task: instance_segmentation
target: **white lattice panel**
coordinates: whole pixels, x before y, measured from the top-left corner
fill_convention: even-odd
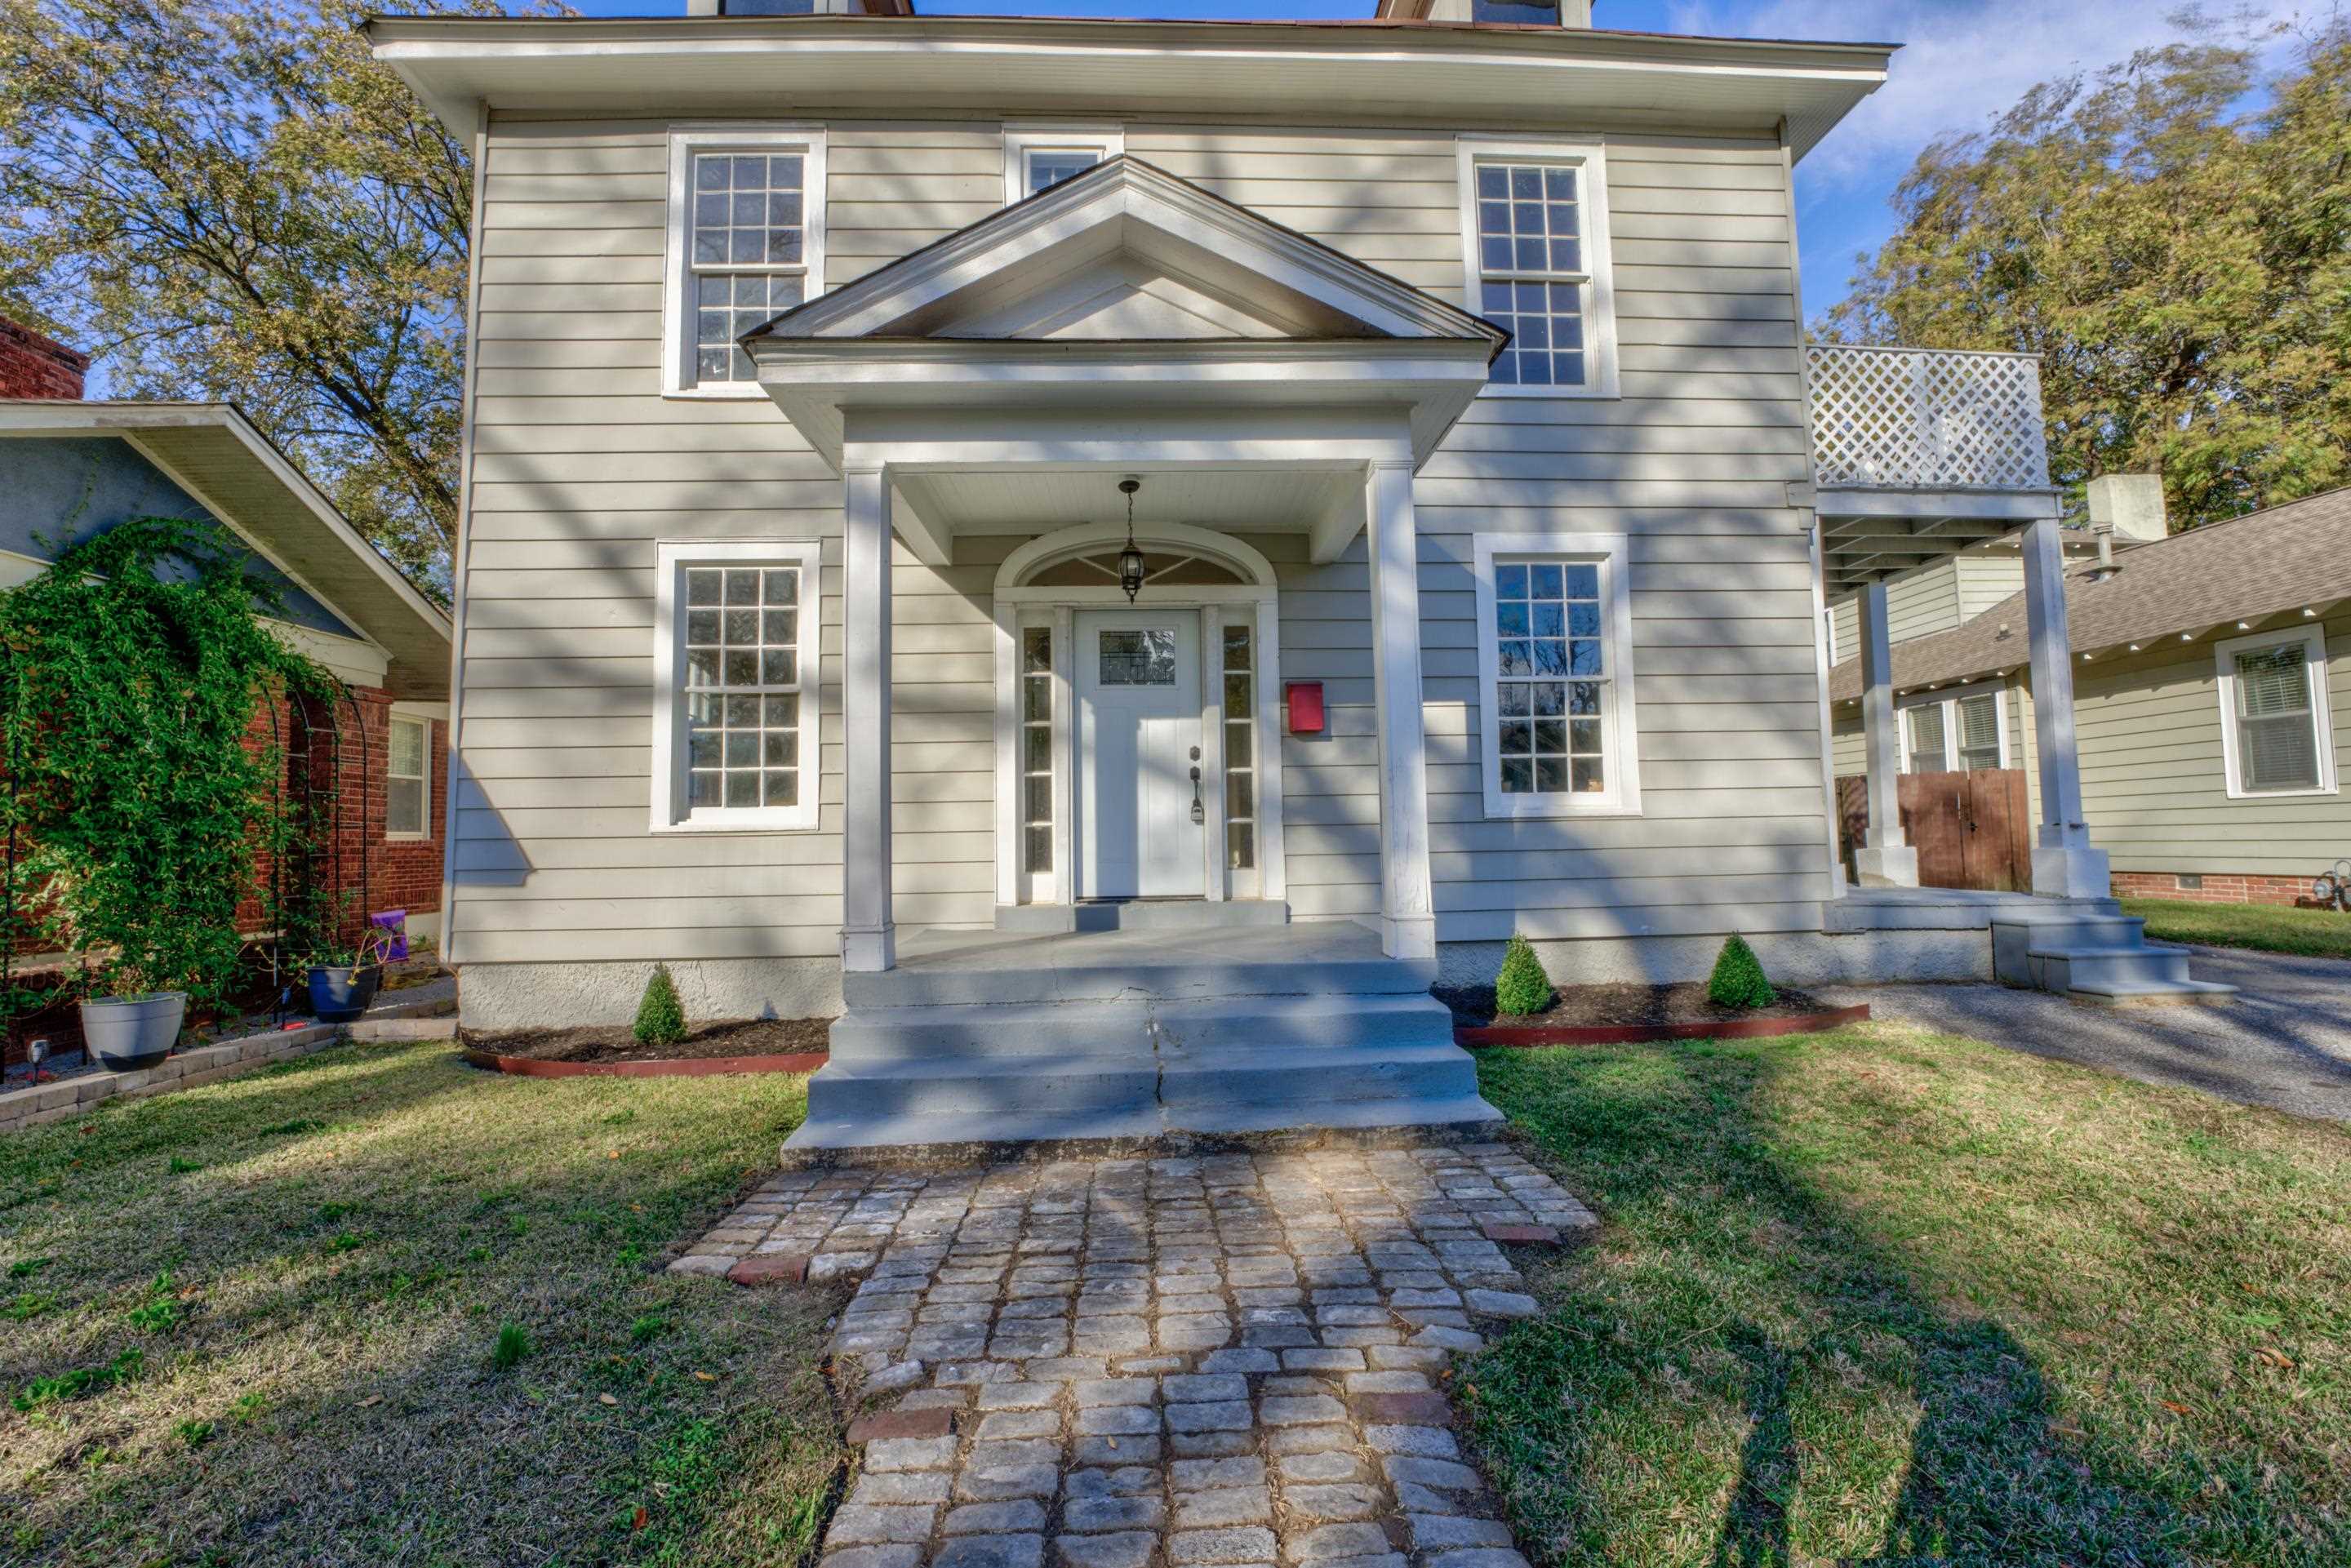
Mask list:
[[[2037,489],[2049,486],[2037,355],[1815,344],[1807,347],[1815,455],[1820,486],[1897,488]]]

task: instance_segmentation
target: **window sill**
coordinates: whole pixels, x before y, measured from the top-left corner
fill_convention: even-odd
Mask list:
[[[1566,401],[1617,401],[1622,395],[1614,387],[1563,388],[1553,386],[1489,382],[1480,387],[1478,396],[1501,398],[1547,398]]]
[[[684,401],[739,402],[768,401],[768,395],[764,388],[758,383],[729,382],[719,386],[682,388],[674,387],[664,388],[661,395],[666,400]]]
[[[1637,818],[1645,814],[1637,804],[1612,803],[1583,806],[1543,803],[1512,804],[1489,799],[1485,805],[1486,819],[1499,821],[1525,820],[1582,820],[1609,818]]]
[[[2336,796],[2339,792],[2337,786],[2326,785],[2315,788],[2268,790],[2249,790],[2239,789],[2229,789],[2226,793],[2229,800],[2254,802],[2276,800],[2288,800]]]
[[[387,832],[384,836],[384,841],[391,843],[428,843],[432,841],[432,835],[427,832]]]
[[[653,821],[648,830],[654,834],[765,834],[817,831],[819,824],[816,821],[792,814],[760,820],[749,818],[718,821]]]

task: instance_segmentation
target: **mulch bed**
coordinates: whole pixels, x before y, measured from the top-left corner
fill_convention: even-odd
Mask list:
[[[505,1058],[562,1063],[619,1063],[819,1054],[828,1051],[831,1019],[737,1020],[706,1024],[692,1030],[684,1040],[673,1045],[640,1045],[626,1025],[596,1026],[500,1031],[464,1030],[461,1040],[468,1049]]]
[[[1748,1009],[1720,1007],[1709,1000],[1703,981],[1671,985],[1612,984],[1561,987],[1551,1009],[1533,1016],[1497,1015],[1493,987],[1437,988],[1434,994],[1452,1010],[1458,1037],[1464,1045],[1490,1044],[1600,1043],[1611,1040],[1750,1037],[1833,1027],[1868,1017],[1868,1008],[1837,1009],[1795,988],[1778,987],[1778,999],[1770,1007]]]

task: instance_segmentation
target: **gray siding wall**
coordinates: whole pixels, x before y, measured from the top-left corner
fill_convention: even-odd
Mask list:
[[[839,483],[768,404],[660,398],[665,122],[495,120],[485,173],[474,511],[463,565],[466,622],[453,956],[463,961],[830,956],[840,920]],[[1429,798],[1441,938],[1816,929],[1827,887],[1804,515],[1786,507],[1786,485],[1807,478],[1784,170],[1776,144],[1652,135],[1610,138],[1621,401],[1483,400],[1419,478]],[[821,828],[810,834],[695,836],[648,831],[653,553],[658,538],[782,537],[824,540]],[[1548,528],[1629,533],[1645,816],[1625,821],[1486,821],[1471,739],[1478,717],[1471,535]],[[983,925],[994,904],[989,585],[1013,538],[967,535],[946,570],[897,556],[893,727],[897,919]],[[1127,150],[1412,283],[1458,300],[1463,285],[1454,143],[1449,132],[1127,124]],[[1259,536],[1281,578],[1282,676],[1328,682],[1331,734],[1284,741],[1289,896],[1301,916],[1368,915],[1377,902],[1377,809],[1366,570],[1361,542],[1337,564],[1308,564],[1301,536]],[[832,287],[987,214],[1002,202],[998,124],[831,122],[828,282]]]

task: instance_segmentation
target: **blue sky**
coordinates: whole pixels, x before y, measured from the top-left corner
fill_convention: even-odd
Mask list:
[[[2093,69],[2176,37],[2169,0],[1596,0],[1595,24],[1605,28],[1750,37],[1875,40],[1904,43],[1890,79],[1800,166],[1798,189],[1805,308],[1815,315],[1845,296],[1856,253],[1874,250],[1893,227],[1886,199],[1922,146],[1944,131],[1980,129],[2033,83],[2073,71]],[[916,0],[925,13],[1196,17],[1346,17],[1370,16],[1374,0]],[[582,13],[612,16],[678,13],[679,0],[571,0]],[[2284,20],[2324,5],[2327,0],[2231,0],[2252,15]]]

